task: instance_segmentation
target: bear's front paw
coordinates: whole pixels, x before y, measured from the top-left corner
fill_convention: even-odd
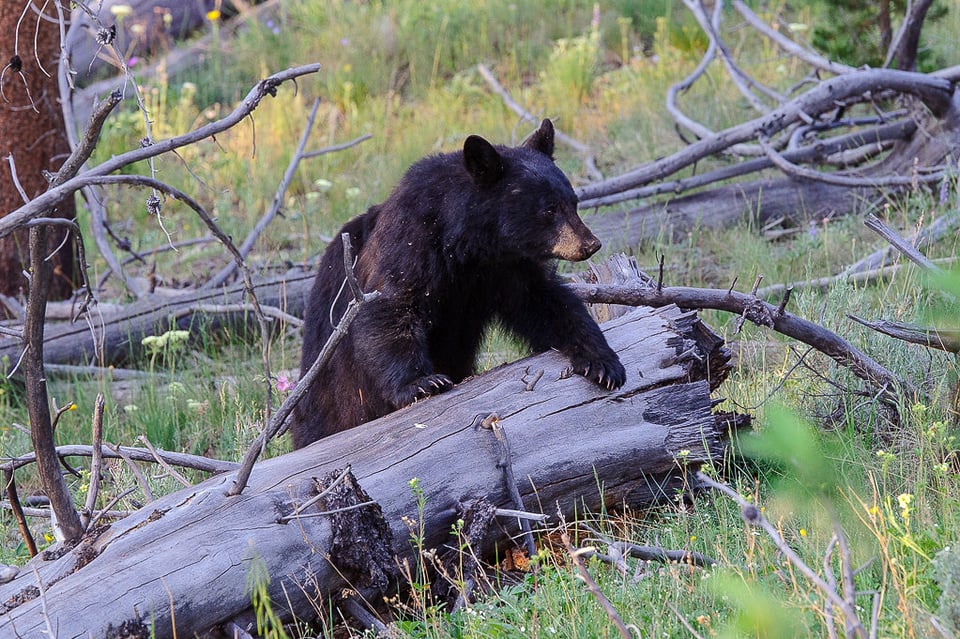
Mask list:
[[[608,390],[614,390],[619,388],[626,382],[626,371],[616,354],[611,354],[611,356],[603,359],[590,359],[586,357],[575,357],[570,361],[573,372],[581,375],[600,386]]]
[[[405,406],[426,398],[446,391],[452,388],[454,384],[448,377],[442,374],[434,374],[419,378],[408,385],[398,395],[398,406]]]

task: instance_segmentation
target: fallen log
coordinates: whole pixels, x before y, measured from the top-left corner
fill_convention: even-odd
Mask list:
[[[220,289],[192,291],[173,297],[139,301],[118,312],[98,316],[95,307],[90,313],[90,318],[46,328],[44,340],[44,364],[72,364],[106,366],[122,364],[139,356],[143,349],[141,339],[175,329],[212,329],[225,325],[237,327],[256,325],[252,310],[231,310],[220,313],[209,312],[212,306],[234,307],[247,301],[243,283]],[[262,306],[278,307],[293,315],[302,316],[304,297],[313,281],[314,273],[295,273],[254,284],[254,293]],[[0,343],[0,361],[18,362],[23,346],[19,339],[1,338]]]
[[[255,561],[272,577],[267,588],[276,612],[285,618],[311,619],[324,601],[335,600],[346,585],[385,591],[397,588],[396,560],[416,561],[407,517],[423,535],[424,548],[458,547],[450,529],[479,502],[516,509],[504,481],[503,463],[511,464],[524,510],[568,517],[624,503],[639,505],[673,498],[693,487],[688,471],[723,456],[726,425],[713,413],[710,392],[726,376],[729,355],[719,338],[701,324],[694,313],[669,306],[636,309],[603,325],[608,340],[627,368],[627,383],[615,393],[605,391],[566,370],[569,363],[558,352],[540,354],[474,377],[445,393],[301,449],[257,464],[246,489],[237,497],[225,496],[235,477],[232,471],[159,499],[121,521],[88,533],[76,547],[48,550],[27,564],[16,579],[0,587],[0,636],[47,639],[48,628],[55,628],[57,637],[189,637],[249,613],[251,602],[245,583]],[[303,506],[348,466],[356,486],[344,499]],[[480,553],[517,532],[516,519],[505,519],[482,535]],[[511,453],[505,460],[498,438],[480,425],[493,423],[507,439]],[[372,541],[356,542],[350,535],[379,530]]]

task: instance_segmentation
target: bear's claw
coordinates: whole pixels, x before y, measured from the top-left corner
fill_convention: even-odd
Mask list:
[[[405,406],[426,398],[446,391],[454,386],[453,382],[447,376],[440,374],[434,374],[419,378],[408,385],[405,390],[398,394],[399,401],[397,403],[398,407]]]
[[[598,361],[578,358],[572,362],[572,370],[603,388],[611,391],[619,388],[626,382],[626,371],[619,359],[615,356],[611,359]]]

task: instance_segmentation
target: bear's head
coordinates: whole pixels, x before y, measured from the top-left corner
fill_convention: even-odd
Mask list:
[[[585,260],[599,250],[601,243],[582,221],[577,212],[577,197],[568,179],[553,161],[554,141],[554,128],[550,119],[545,119],[537,130],[518,147],[495,146],[480,136],[472,135],[466,139],[463,149],[464,165],[490,206],[483,207],[496,219],[500,243],[498,253],[526,258],[543,259],[557,258],[572,261]]]

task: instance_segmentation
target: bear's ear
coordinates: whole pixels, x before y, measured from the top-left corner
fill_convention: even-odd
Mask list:
[[[537,131],[533,133],[523,142],[522,146],[538,151],[553,159],[555,131],[551,119],[544,119]]]
[[[498,151],[485,139],[476,135],[470,135],[465,141],[463,149],[464,163],[468,171],[479,184],[491,184],[499,179],[504,172],[503,161]]]

